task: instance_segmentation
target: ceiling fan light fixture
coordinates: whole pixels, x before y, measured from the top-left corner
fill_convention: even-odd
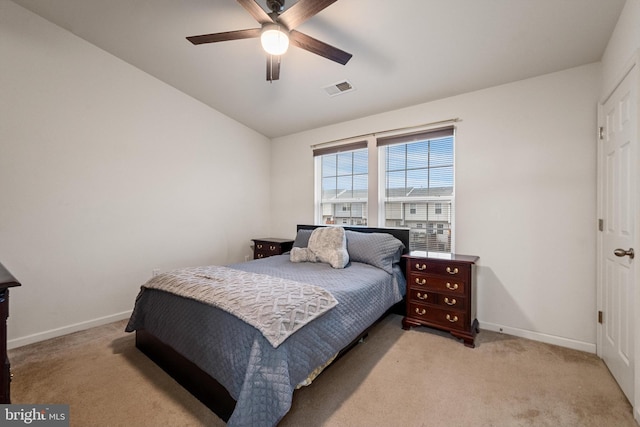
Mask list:
[[[289,38],[287,33],[281,26],[273,24],[263,26],[261,37],[261,43],[264,50],[271,55],[282,55],[287,51],[289,44]]]

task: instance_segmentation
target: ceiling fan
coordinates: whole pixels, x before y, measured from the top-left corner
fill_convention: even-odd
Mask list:
[[[341,64],[344,65],[351,59],[352,55],[298,31],[295,28],[333,3],[338,0],[299,0],[283,13],[285,0],[267,0],[267,5],[272,13],[266,13],[262,7],[254,0],[236,0],[261,24],[261,28],[255,28],[186,37],[189,41],[195,45],[249,38],[261,38],[262,45],[267,53],[267,64],[266,77],[267,81],[279,80],[281,56],[287,50],[289,43],[293,45]]]

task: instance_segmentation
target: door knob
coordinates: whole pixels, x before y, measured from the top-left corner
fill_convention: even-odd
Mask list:
[[[628,249],[630,250],[626,250],[619,248],[614,250],[614,254],[619,257],[629,256],[632,260],[634,257],[634,249],[632,248]]]

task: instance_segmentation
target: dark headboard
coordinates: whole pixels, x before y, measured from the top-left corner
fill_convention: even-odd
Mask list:
[[[358,232],[369,233],[384,233],[392,235],[403,243],[405,247],[403,253],[409,253],[409,228],[375,228],[363,226],[343,226],[344,229]],[[324,227],[339,226],[341,225],[297,225],[297,230],[312,230],[319,227]]]

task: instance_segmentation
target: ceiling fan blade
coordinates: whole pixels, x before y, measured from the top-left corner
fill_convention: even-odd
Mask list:
[[[341,64],[344,65],[351,59],[352,54],[346,52],[320,41],[296,30],[292,30],[289,35],[291,44]]]
[[[237,0],[238,3],[245,8],[253,18],[261,24],[270,23],[274,21],[271,18],[258,3],[254,0]]]
[[[267,81],[279,80],[280,69],[280,65],[281,57],[277,55],[268,55],[267,58],[266,77]]]
[[[292,30],[325,8],[337,1],[338,0],[300,0],[280,14],[277,20],[283,24],[289,29]]]
[[[254,29],[250,29],[233,31],[209,34],[194,36],[186,37],[190,42],[195,45],[210,43],[233,40],[249,38],[255,38],[260,36],[262,29],[260,28],[256,28]]]

